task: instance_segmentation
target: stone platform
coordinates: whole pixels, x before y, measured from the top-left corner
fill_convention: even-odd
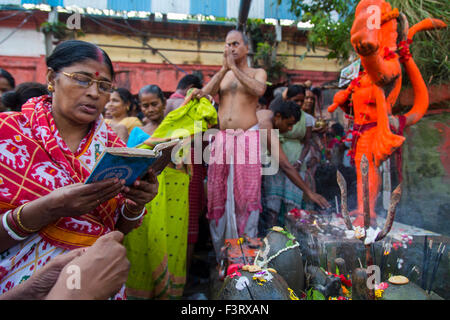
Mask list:
[[[436,294],[446,299],[450,299],[450,259],[448,250],[450,242],[450,238],[433,232],[394,221],[391,231],[383,240],[375,243],[372,247],[372,253],[374,264],[379,266],[382,271],[381,282],[387,281],[390,275],[405,275],[420,288],[422,277],[424,240],[427,236],[427,246],[429,240],[433,240],[433,255],[429,266],[428,278],[431,278],[434,256],[440,243],[447,246],[439,266],[432,289]],[[348,274],[357,267],[366,267],[365,248],[362,241],[355,239],[347,239],[345,233],[347,229],[343,219],[334,213],[328,214],[311,213],[303,211],[302,215],[285,214],[285,228],[299,240],[305,264],[322,267],[333,273],[337,272],[334,260],[339,257],[345,259],[345,270],[339,272]],[[377,226],[382,229],[385,222],[385,218],[377,217]]]

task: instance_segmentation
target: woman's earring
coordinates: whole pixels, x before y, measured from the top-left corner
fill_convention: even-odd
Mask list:
[[[48,84],[48,91],[50,92],[54,92],[54,87],[50,84]]]

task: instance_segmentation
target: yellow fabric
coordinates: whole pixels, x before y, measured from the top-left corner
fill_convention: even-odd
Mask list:
[[[148,140],[140,145],[136,146],[137,148],[152,149],[159,142],[152,141],[153,146],[146,144],[153,139],[167,139],[186,138],[192,136],[197,133],[204,132],[209,128],[217,124],[217,111],[208,99],[204,98],[199,99],[193,99],[184,105],[168,113],[161,123]],[[178,152],[179,159],[188,159],[189,154],[184,153],[182,148]],[[188,165],[188,171],[191,171],[189,167]]]
[[[180,170],[166,167],[158,177],[159,187],[157,196],[147,205],[148,213],[144,218],[142,225],[128,234],[123,242],[127,249],[127,255],[131,265],[127,283],[127,295],[132,298],[163,299],[178,299],[182,297],[186,275],[186,263],[189,205],[188,201],[189,185],[189,175]],[[192,100],[185,105],[169,113],[152,135],[151,138],[185,138],[199,132],[206,131],[209,125],[217,124],[217,112],[208,99],[202,97],[200,101]],[[151,148],[150,146],[144,144],[136,146],[140,148]],[[172,136],[175,132],[177,136]]]
[[[146,206],[148,213],[144,218],[141,226],[127,234],[124,240],[124,244],[127,249],[127,256],[130,262],[130,270],[127,282],[127,295],[131,298],[156,299],[178,299],[182,297],[186,276],[186,260],[189,210],[188,197],[189,176],[177,169],[166,167],[158,177],[159,187],[157,196]]]
[[[143,123],[136,117],[126,117],[116,124],[120,124],[123,125],[127,128],[128,132],[128,134],[136,127],[142,127],[143,125]],[[113,119],[105,119],[105,123],[106,123],[109,125],[114,122]]]
[[[191,100],[185,105],[168,113],[161,123],[152,135],[152,138],[175,138],[182,137],[184,138],[198,132],[208,130],[208,125],[212,126],[217,124],[217,111],[208,99],[202,97],[200,100],[196,99]],[[178,130],[183,128],[183,131]],[[172,135],[178,133],[174,136]]]
[[[130,134],[131,130],[135,128],[135,127],[139,127],[143,126],[143,123],[136,117],[126,117],[119,122],[119,124],[125,125],[128,131],[128,134]]]

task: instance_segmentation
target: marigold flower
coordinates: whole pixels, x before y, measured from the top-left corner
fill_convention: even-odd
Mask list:
[[[349,292],[343,284],[341,287],[344,295],[348,295],[349,293]]]
[[[378,289],[379,290],[375,290],[375,297],[377,298],[381,298],[384,292],[384,290]]]

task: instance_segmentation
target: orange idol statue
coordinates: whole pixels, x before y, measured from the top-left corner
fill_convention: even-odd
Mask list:
[[[356,9],[355,18],[351,31],[351,44],[360,57],[364,72],[360,73],[359,77],[353,80],[346,90],[342,90],[336,93],[332,105],[328,107],[328,112],[334,112],[339,107],[354,118],[352,151],[357,172],[358,209],[354,212],[358,215],[353,224],[357,226],[363,226],[363,197],[360,165],[361,159],[364,153],[369,161],[369,195],[371,224],[376,225],[376,216],[375,207],[380,185],[378,166],[392,154],[396,149],[400,148],[405,139],[402,135],[403,129],[416,123],[423,117],[427,110],[429,102],[427,89],[420,72],[410,54],[409,47],[415,34],[420,31],[445,28],[446,24],[442,21],[437,19],[426,19],[409,28],[406,17],[384,0],[361,0]],[[402,64],[411,81],[414,92],[414,104],[411,110],[403,115],[392,115],[392,108],[400,93],[402,81]]]

